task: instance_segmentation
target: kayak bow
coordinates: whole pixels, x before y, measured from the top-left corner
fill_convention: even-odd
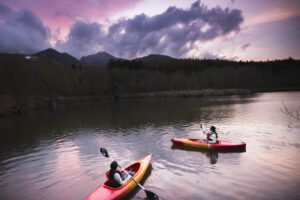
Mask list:
[[[117,188],[112,187],[108,186],[109,182],[108,180],[102,184],[91,193],[85,200],[115,200],[124,198],[126,196],[132,191],[136,188],[137,185],[131,178],[128,182],[121,186]],[[152,158],[152,154],[150,154],[145,157],[141,159],[126,167],[125,170],[127,170],[132,167],[132,171],[136,174],[132,177],[138,182],[140,182],[145,174],[150,164]]]

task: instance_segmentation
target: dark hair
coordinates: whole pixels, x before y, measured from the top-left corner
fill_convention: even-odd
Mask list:
[[[111,170],[112,171],[116,170],[118,166],[118,163],[115,161],[113,161],[110,166]]]
[[[110,166],[109,175],[110,179],[113,179],[114,172],[115,174],[117,172],[118,173],[117,169],[118,165],[119,164],[115,161],[113,161]]]
[[[216,134],[216,138],[218,138],[218,134],[216,132],[216,127],[215,126],[211,126],[210,129],[210,130]]]
[[[210,129],[211,131],[216,132],[216,127],[215,126],[211,126]]]

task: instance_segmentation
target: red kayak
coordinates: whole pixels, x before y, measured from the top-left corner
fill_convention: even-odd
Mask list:
[[[207,140],[203,139],[198,139],[186,138],[188,139],[182,138],[172,138],[171,141],[174,145],[176,145],[188,147],[192,147],[202,149],[224,150],[243,149],[247,148],[246,147],[246,143],[244,142],[233,142],[218,140],[217,143],[213,144],[207,143]]]
[[[136,188],[137,185],[131,178],[127,183],[121,186],[116,188],[112,187],[109,186],[109,182],[108,180],[102,184],[91,193],[85,200],[115,200],[124,198],[127,195]],[[125,170],[129,170],[127,169],[132,168],[131,170],[136,174],[132,177],[138,182],[140,182],[145,174],[148,168],[152,158],[152,154],[150,154],[145,157],[141,159],[126,167]]]

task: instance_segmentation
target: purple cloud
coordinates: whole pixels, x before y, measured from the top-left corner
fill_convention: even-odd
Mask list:
[[[252,45],[250,43],[246,43],[248,44],[243,44],[245,45],[241,46],[241,48],[243,51],[250,47]]]
[[[37,15],[53,30],[60,28],[63,30],[67,30],[73,24],[76,19],[80,19],[85,21],[98,20],[103,20],[117,13],[130,8],[143,0],[1,0],[1,2],[7,5],[18,9],[23,8],[30,9]]]
[[[16,11],[12,9],[1,3],[0,4],[0,52],[17,53],[32,53],[42,49],[48,48],[50,45],[48,40],[50,36],[50,32],[49,28],[44,25],[40,19],[29,10],[24,10]]]
[[[186,10],[174,7],[169,7],[166,11],[161,14],[150,17],[144,14],[138,15],[131,19],[123,19],[113,24],[105,31],[102,25],[95,23],[87,23],[80,21],[75,23],[72,27],[66,42],[58,46],[61,50],[69,52],[78,57],[85,55],[87,49],[93,49],[94,53],[100,50],[105,50],[117,56],[128,58],[132,58],[150,53],[157,53],[166,54],[177,57],[185,56],[196,41],[209,41],[221,36],[225,36],[231,32],[238,32],[240,29],[240,25],[243,21],[241,10],[217,7],[210,9],[197,0],[190,8]]]

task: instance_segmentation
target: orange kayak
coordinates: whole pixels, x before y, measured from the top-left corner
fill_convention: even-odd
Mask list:
[[[89,195],[87,196],[85,200],[115,200],[124,198],[127,195],[136,188],[137,185],[131,178],[127,183],[117,188],[115,188],[108,186],[109,182],[107,181],[102,184],[97,188]],[[145,174],[150,164],[152,158],[152,154],[150,154],[145,157],[141,159],[126,167],[125,170],[129,170],[127,169],[132,168],[131,170],[136,174],[132,177],[138,182],[140,182]]]
[[[207,140],[203,139],[182,138],[172,138],[171,141],[174,145],[197,148],[201,149],[205,149],[224,150],[243,149],[247,148],[246,147],[246,143],[244,142],[233,142],[218,140],[217,143],[213,144],[207,143]]]

